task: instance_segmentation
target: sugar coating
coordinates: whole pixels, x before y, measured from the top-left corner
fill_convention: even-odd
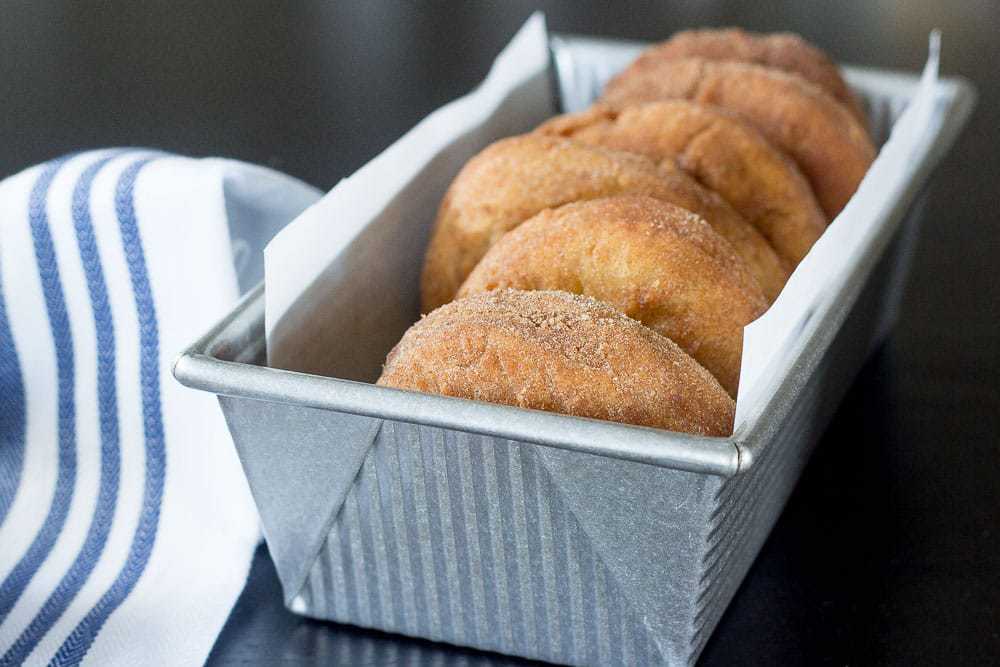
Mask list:
[[[601,101],[616,107],[665,99],[685,99],[719,106],[741,114],[773,144],[794,159],[811,184],[818,201],[830,220],[836,216],[854,193],[875,157],[875,150],[864,128],[845,106],[823,90],[799,76],[768,67],[731,61],[713,61],[702,58],[654,59],[640,58],[608,83]]]
[[[796,34],[784,32],[764,34],[749,32],[739,28],[701,29],[682,31],[674,34],[671,38],[644,51],[640,58],[648,60],[699,57],[709,60],[725,60],[752,63],[782,70],[799,76],[822,89],[842,103],[862,125],[866,126],[867,121],[858,99],[848,87],[835,63],[823,52]]]
[[[736,405],[716,379],[674,343],[596,299],[555,291],[527,291],[503,289],[476,295],[447,304],[416,322],[388,356],[379,385],[434,393],[706,435],[724,436],[731,433]]]
[[[638,153],[655,160],[674,162],[727,201],[759,232],[776,254],[774,261],[789,267],[797,265],[826,228],[826,217],[819,205],[808,182],[793,162],[741,117],[718,107],[685,100],[663,100],[620,107],[598,104],[584,111],[555,117],[538,128],[536,132],[561,136],[585,143]],[[768,269],[766,274],[756,273],[766,294],[773,300],[787,279],[787,273]],[[765,255],[751,260],[751,265],[772,265],[770,256]]]
[[[459,291],[459,297],[500,288],[561,290],[591,296],[607,303],[672,340],[711,372],[731,395],[736,395],[740,371],[743,328],[766,311],[769,303],[734,250],[703,219],[684,209],[649,197],[632,194],[573,203],[541,212],[504,236],[480,262]]]
[[[647,195],[682,206],[705,218],[737,251],[750,265],[754,280],[769,287],[766,293],[776,295],[789,273],[762,235],[719,195],[704,187],[668,160],[657,163],[642,155],[586,144],[559,137],[533,134],[499,140],[470,160],[451,185],[441,205],[426,256],[421,280],[422,312],[428,312],[452,299],[465,279],[489,248],[504,234],[542,210],[573,202],[620,194]]]

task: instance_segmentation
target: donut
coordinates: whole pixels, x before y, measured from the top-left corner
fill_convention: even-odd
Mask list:
[[[543,211],[504,236],[489,251],[460,289],[458,298],[500,288],[531,290],[559,290],[589,296],[607,303],[675,342],[717,378],[730,395],[736,396],[741,363],[743,328],[766,310],[768,303],[760,289],[747,280],[748,270],[732,248],[699,217],[682,208],[645,196],[619,196],[574,203]]]
[[[856,190],[875,156],[875,150],[864,128],[841,103],[818,87],[798,76],[763,66],[729,61],[711,61],[701,58],[638,60],[610,81],[604,92],[603,101],[617,108],[632,104],[667,99],[685,99],[719,106],[743,115],[773,144],[794,159],[809,181],[822,208],[831,220],[839,213]]]
[[[824,52],[794,33],[776,33],[764,34],[749,32],[739,28],[723,29],[700,29],[678,32],[666,41],[648,48],[639,56],[639,60],[672,59],[691,57],[700,57],[709,60],[729,60],[756,64],[778,69],[795,74],[821,88],[844,105],[866,129],[867,120],[859,100],[846,84],[837,66]]]
[[[561,136],[586,143],[644,154],[653,159],[675,161],[701,183],[719,194],[764,236],[780,257],[791,267],[797,265],[826,228],[826,219],[808,183],[795,164],[742,118],[721,108],[683,100],[669,100],[624,107],[620,111],[606,105],[596,105],[582,112],[555,117],[538,128],[538,132]]]
[[[575,201],[622,194],[648,195],[683,206],[705,218],[750,264],[755,278],[767,288],[767,294],[777,295],[789,273],[762,235],[717,194],[708,190],[671,163],[659,166],[647,157],[539,134],[530,134],[497,141],[469,161],[454,180],[442,201],[428,247],[421,279],[422,312],[428,312],[452,299],[460,286],[491,245],[505,233],[542,210]]]
[[[708,372],[670,340],[595,299],[554,291],[498,290],[455,301],[432,312],[411,327],[387,357],[379,385],[710,436],[727,436],[732,432],[735,410],[734,401]]]
[[[674,204],[688,210],[702,218],[723,238],[728,242],[746,265],[755,283],[761,288],[769,303],[775,300],[790,276],[790,267],[794,265],[782,260],[776,250],[759,229],[753,225],[716,191],[701,184],[672,159],[665,158],[658,161],[670,188],[669,194],[651,194],[660,200]]]

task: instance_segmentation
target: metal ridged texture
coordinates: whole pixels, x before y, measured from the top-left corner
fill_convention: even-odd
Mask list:
[[[310,616],[505,653],[572,664],[690,664],[696,660],[775,522],[814,444],[868,350],[888,329],[903,282],[899,279],[918,216],[912,216],[873,273],[833,343],[798,396],[790,414],[759,442],[743,443],[753,460],[746,471],[728,480],[462,432],[383,420],[365,454],[338,514],[318,534],[319,555],[304,557],[304,584],[291,567],[282,579],[292,610]],[[303,511],[302,471],[297,469],[276,480],[278,463],[307,456],[311,469],[325,461],[346,469],[344,439],[358,441],[365,428],[337,430],[325,418],[340,424],[348,418],[325,411],[235,399],[222,400],[260,503],[263,482],[297,490],[298,515]],[[259,432],[260,419],[270,424],[271,434]],[[334,442],[339,448],[336,460],[326,453]],[[272,447],[276,432],[282,433],[282,447]],[[287,538],[311,543],[307,535]],[[302,449],[315,440],[316,451]],[[320,503],[313,514],[325,516]]]
[[[804,444],[814,439],[814,427],[812,410],[801,409],[792,418],[776,440],[770,443],[747,473],[729,479],[720,490],[717,509],[712,518],[704,555],[700,593],[697,599],[689,662],[696,660],[763,543],[796,481],[811,449]],[[811,396],[803,405],[815,405]],[[813,394],[817,385],[810,385]]]
[[[695,549],[671,539],[639,545],[648,559],[668,565],[660,571],[661,590],[647,589],[648,596],[667,596],[671,623],[665,628],[637,613],[573,512],[586,510],[578,498],[571,508],[563,497],[564,471],[550,458],[586,455],[542,453],[533,445],[449,430],[385,421],[292,607],[302,614],[410,635],[561,663],[603,665],[613,664],[694,663],[768,535],[825,425],[870,348],[887,330],[880,317],[899,296],[900,246],[908,246],[916,225],[912,219],[881,261],[839,335],[774,438],[753,448],[753,463],[746,472],[728,479],[702,475],[703,490],[686,497],[675,477],[660,477],[678,502],[667,522],[680,521],[694,534]],[[688,578],[697,582],[695,601],[690,605],[685,587],[667,590]],[[604,461],[607,475],[623,474]],[[703,510],[704,523],[698,532],[696,516]],[[655,637],[649,627],[662,628]]]
[[[712,513],[704,555],[689,658],[690,664],[696,660],[768,535],[833,411],[872,347],[878,344],[890,330],[904,284],[903,279],[922,216],[923,197],[914,204],[915,215],[910,216],[876,268],[837,338],[798,399],[795,407],[776,437],[758,449],[752,465],[747,472],[728,479],[719,490],[716,509]]]
[[[664,661],[641,619],[632,611],[606,566],[597,558],[582,528],[566,507],[533,446],[509,441],[386,422],[293,606],[308,615],[415,636],[562,663],[604,665],[647,664]]]

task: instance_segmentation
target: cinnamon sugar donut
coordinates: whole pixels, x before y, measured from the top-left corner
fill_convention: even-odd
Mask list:
[[[795,160],[809,181],[822,208],[831,219],[839,213],[856,190],[875,156],[875,150],[865,130],[844,105],[818,87],[798,76],[763,66],[727,61],[712,61],[700,58],[638,60],[609,82],[602,100],[617,108],[637,103],[668,99],[684,99],[720,106],[743,115],[773,144]]]
[[[847,85],[835,63],[822,51],[796,34],[786,32],[765,34],[749,32],[739,28],[721,29],[700,29],[678,32],[666,41],[646,49],[638,58],[648,60],[699,57],[709,60],[728,60],[751,63],[779,69],[798,75],[824,90],[847,107],[863,127],[867,128],[867,119],[856,96]]]
[[[594,299],[551,291],[497,290],[444,305],[412,326],[387,357],[380,385],[711,436],[726,436],[732,432],[735,403],[709,373],[669,340]]]
[[[729,243],[746,266],[756,285],[760,287],[770,304],[775,300],[790,276],[790,267],[795,265],[784,261],[760,229],[752,224],[716,191],[703,185],[681,168],[674,159],[664,158],[658,162],[670,189],[668,194],[650,193],[656,198],[688,210],[705,220],[715,232]]]
[[[674,160],[700,182],[721,195],[770,242],[777,254],[793,268],[825,230],[826,219],[808,183],[794,163],[772,145],[752,126],[737,115],[717,107],[681,100],[668,100],[624,107],[619,110],[599,104],[579,113],[558,116],[540,126],[537,131],[596,145],[643,154],[655,160]]]
[[[762,235],[717,194],[707,190],[670,162],[660,166],[645,157],[554,137],[531,134],[498,141],[470,160],[454,180],[442,202],[427,251],[421,280],[422,312],[427,312],[451,300],[468,274],[493,243],[505,233],[542,210],[570,202],[620,194],[642,194],[680,205],[704,217],[748,262],[754,276],[772,296],[778,294],[789,273]]]
[[[647,196],[620,196],[574,203],[543,211],[504,236],[487,253],[460,289],[458,298],[493,289],[558,290],[590,296],[607,303],[675,342],[717,378],[732,397],[738,389],[744,327],[767,310],[768,302],[758,287],[748,280],[748,269],[728,244],[700,218],[686,210]]]

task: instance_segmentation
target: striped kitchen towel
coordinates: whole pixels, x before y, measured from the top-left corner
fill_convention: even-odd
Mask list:
[[[182,158],[145,150],[119,149],[76,154],[34,167],[0,182],[0,664],[202,664],[244,584],[252,554],[260,536],[257,516],[220,410],[213,396],[184,388],[171,378],[171,364],[181,350],[225,313],[239,295],[263,276],[260,250],[273,233],[319,197],[317,190],[273,171],[228,160]]]

